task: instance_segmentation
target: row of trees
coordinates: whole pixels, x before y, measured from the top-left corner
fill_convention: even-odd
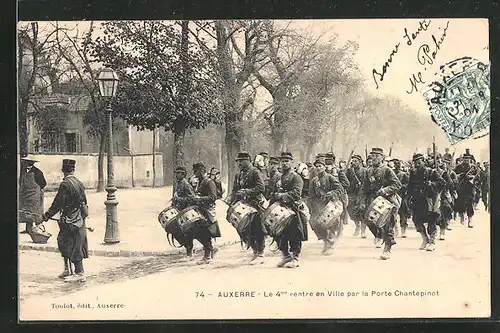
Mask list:
[[[97,70],[102,66],[108,66],[119,72],[122,81],[113,108],[119,117],[140,129],[162,128],[171,133],[173,142],[173,166],[185,165],[186,142],[190,151],[207,151],[208,155],[217,156],[225,174],[232,179],[236,171],[234,161],[239,150],[266,150],[273,154],[286,149],[300,151],[302,159],[311,159],[315,149],[326,150],[339,149],[343,154],[374,140],[381,143],[400,140],[402,146],[408,138],[408,129],[401,128],[402,118],[406,124],[409,116],[415,120],[414,133],[418,133],[420,119],[412,110],[393,99],[376,99],[363,92],[363,85],[354,59],[358,47],[353,41],[341,45],[336,38],[327,38],[323,35],[314,36],[306,31],[294,29],[291,23],[267,20],[221,20],[216,21],[115,21],[98,24],[90,22],[85,30],[52,23],[47,23],[43,35],[38,32],[38,23],[20,24],[19,35],[26,43],[20,43],[19,58],[23,59],[29,52],[31,59],[30,72],[25,67],[20,71],[22,92],[20,96],[20,127],[24,127],[23,118],[27,109],[26,105],[35,101],[34,77],[41,72],[41,58],[56,83],[54,87],[61,87],[61,83],[89,96],[91,101],[85,118],[89,129],[100,142],[100,157],[105,153],[105,124],[96,82]],[[25,150],[24,133],[21,129],[21,153]],[[380,128],[390,128],[391,138],[381,132]],[[98,169],[102,172],[102,158]]]

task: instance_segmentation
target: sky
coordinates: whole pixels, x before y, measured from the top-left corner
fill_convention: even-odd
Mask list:
[[[432,19],[357,19],[335,20],[294,20],[290,26],[299,29],[303,29],[326,40],[336,35],[340,45],[349,40],[357,42],[359,46],[355,59],[365,83],[366,91],[376,96],[396,96],[411,107],[417,112],[430,115],[425,99],[421,93],[425,90],[426,84],[432,82],[439,67],[448,62],[464,56],[469,56],[489,65],[489,53],[488,46],[489,40],[488,19]],[[476,140],[465,140],[455,146],[460,152],[469,147],[473,150],[488,150],[489,136]],[[435,58],[431,58],[432,65],[428,59],[422,66],[424,51],[427,44],[429,48],[429,55],[436,50]],[[382,82],[378,79],[374,80],[373,69],[382,74],[387,61],[387,65]],[[413,88],[410,79],[414,76],[424,83],[418,83]],[[89,22],[79,21],[78,26],[83,30],[89,26]],[[437,51],[433,37],[436,41],[441,42]],[[77,22],[64,22],[69,26]],[[405,29],[409,36],[405,38]],[[416,34],[414,40],[411,34]],[[289,21],[282,21],[283,25]],[[408,39],[412,41],[408,46]],[[412,93],[407,93],[413,89]]]

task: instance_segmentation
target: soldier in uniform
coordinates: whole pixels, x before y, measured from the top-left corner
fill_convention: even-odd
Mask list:
[[[87,201],[85,193],[85,188],[81,181],[74,176],[76,161],[69,159],[64,159],[62,163],[62,170],[64,177],[60,185],[57,193],[50,208],[42,215],[42,220],[47,221],[56,214],[60,213],[59,227],[60,229],[57,239],[59,250],[64,260],[64,272],[58,276],[63,279],[67,282],[85,282],[86,278],[84,272],[83,259],[88,258],[88,247],[85,220],[88,215]],[[71,262],[75,267],[75,274],[71,276]]]
[[[371,167],[372,166],[373,160],[371,155],[368,155],[366,159],[366,167],[367,169]]]
[[[265,190],[265,198],[269,201],[272,195],[273,194],[279,192],[281,189],[281,174],[278,170],[279,165],[280,161],[279,157],[271,157],[269,161],[269,180]]]
[[[188,197],[189,205],[197,205],[207,222],[207,226],[204,226],[195,231],[193,235],[203,246],[204,250],[204,256],[197,264],[208,264],[214,256],[218,249],[213,247],[212,238],[221,237],[220,229],[215,214],[215,203],[217,199],[217,190],[215,182],[208,176],[206,167],[203,163],[199,162],[194,164],[193,165],[193,172],[199,182],[196,190],[195,197]]]
[[[483,203],[485,207],[485,210],[489,212],[490,210],[490,171],[489,162],[484,162],[483,165],[484,165],[484,169],[481,174],[481,198]]]
[[[454,169],[458,179],[458,188],[457,186],[458,197],[455,203],[455,209],[460,215],[460,221],[462,225],[465,223],[465,219],[464,215],[467,214],[468,220],[468,227],[472,229],[472,218],[474,214],[474,198],[476,189],[474,183],[475,179],[479,176],[479,171],[474,164],[474,157],[469,154],[464,154],[462,158],[463,160],[462,164]]]
[[[413,155],[413,162],[416,168],[411,171],[409,176],[408,193],[410,200],[410,207],[412,210],[413,221],[417,231],[422,235],[422,243],[419,250],[435,251],[436,226],[440,213],[440,193],[446,184],[442,177],[434,170],[425,166],[424,156],[419,153]],[[427,223],[427,230],[426,230],[423,223]]]
[[[322,226],[318,225],[317,220],[318,217],[329,202],[340,198],[345,193],[343,188],[338,180],[330,174],[326,172],[326,167],[324,158],[319,157],[314,163],[317,172],[315,177],[310,181],[309,190],[309,201],[308,201],[311,213],[311,227],[319,239],[324,242],[322,253],[326,255],[330,255],[334,245],[334,237],[330,230],[325,230]],[[341,223],[339,223],[339,228],[341,227]]]
[[[439,220],[440,234],[439,239],[444,241],[445,237],[446,230],[451,230],[449,227],[449,222],[452,218],[453,208],[453,196],[452,196],[455,191],[455,184],[456,176],[449,166],[451,162],[447,157],[443,157],[442,161],[440,162],[437,170],[438,174],[442,177],[445,182],[445,187],[441,193],[441,203]]]
[[[262,214],[265,209],[263,205],[265,200],[264,195],[265,187],[261,172],[252,165],[250,155],[246,152],[239,152],[236,161],[238,162],[239,172],[235,177],[231,197],[231,206],[238,201],[243,200],[248,204],[255,208],[258,212],[251,221],[247,233],[240,236],[247,245],[252,248],[254,255],[250,262],[251,265],[260,264],[264,264],[264,256],[266,229],[262,219]]]
[[[451,154],[449,152],[449,148],[445,148],[445,154],[443,154],[443,160],[452,161],[452,157],[453,158]]]
[[[25,230],[20,233],[31,233],[33,228],[33,223],[38,222],[43,211],[44,207],[43,208],[44,189],[47,184],[43,172],[34,165],[38,161],[28,157],[21,158],[19,185],[19,196],[20,222],[26,223]]]
[[[273,203],[278,201],[295,211],[296,215],[292,219],[279,238],[279,248],[282,253],[282,259],[278,267],[288,266],[286,267],[294,268],[299,266],[299,258],[301,251],[302,241],[307,241],[308,237],[307,228],[307,221],[304,216],[299,211],[299,207],[303,204],[301,201],[301,196],[303,185],[303,180],[297,173],[292,170],[292,165],[293,157],[291,153],[287,152],[282,152],[280,159],[281,160],[282,176],[281,180],[282,186],[282,192],[274,195],[271,201]]]
[[[180,166],[175,169],[176,184],[172,199],[172,203],[175,208],[180,211],[188,207],[192,198],[196,195],[191,185],[188,181],[186,177],[187,171],[185,167]],[[188,259],[193,259],[193,237],[190,235],[186,235],[181,239],[177,239],[186,249],[186,255]]]
[[[399,194],[401,198],[401,204],[400,208],[398,212],[399,218],[399,222],[401,229],[401,237],[406,239],[406,230],[408,226],[408,219],[410,216],[410,210],[408,206],[407,195],[407,188],[409,180],[408,174],[402,168],[402,161],[398,159],[393,159],[394,165],[394,172],[398,178],[401,184],[401,187],[399,191]],[[399,235],[396,233],[396,237]]]
[[[346,174],[349,181],[349,187],[347,188],[348,200],[348,207],[347,205],[348,214],[355,224],[355,231],[353,236],[357,236],[361,233],[361,238],[366,238],[366,225],[363,217],[359,209],[358,204],[358,198],[359,192],[362,186],[362,181],[364,180],[365,176],[366,169],[362,165],[362,159],[360,155],[353,155],[351,158],[351,166],[347,169]]]
[[[385,244],[381,259],[386,260],[390,258],[391,250],[392,246],[396,244],[394,237],[394,230],[396,219],[396,215],[400,207],[400,196],[397,194],[401,187],[401,183],[395,174],[390,168],[383,164],[384,156],[383,148],[372,148],[371,154],[373,164],[366,172],[359,198],[361,211],[365,211],[378,196],[383,196],[395,206],[390,216],[388,221],[383,228],[379,228],[373,224],[368,224],[368,227],[375,237],[375,244],[377,248],[381,246],[381,239]]]
[[[335,157],[334,153],[330,152],[325,155],[326,172],[333,175],[340,183],[344,189],[344,193],[340,199],[344,206],[344,210],[341,218],[342,222],[341,226],[337,231],[335,237],[340,238],[343,233],[343,226],[348,223],[348,215],[347,211],[348,201],[347,190],[350,184],[348,179],[346,175],[346,170],[335,167],[335,161],[336,157]]]
[[[481,175],[483,171],[482,167],[480,162],[477,162],[476,165],[477,170],[479,170],[479,176],[475,178],[474,183],[476,191],[475,190],[474,205],[474,209],[477,210],[478,210],[478,205],[481,199],[481,191],[482,185],[481,181],[482,179]]]

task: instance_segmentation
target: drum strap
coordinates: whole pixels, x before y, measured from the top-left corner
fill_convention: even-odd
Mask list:
[[[174,234],[168,233],[167,234],[167,239],[169,243],[169,245],[170,245],[176,248],[180,248],[184,246],[180,244],[178,245],[180,246],[176,246],[175,243],[175,239],[173,235]]]
[[[269,250],[272,252],[270,253],[275,253],[279,251],[279,246],[277,241],[276,243],[276,241],[273,237],[273,239],[270,245],[269,246]],[[276,246],[274,250],[271,246],[274,244],[276,244]]]

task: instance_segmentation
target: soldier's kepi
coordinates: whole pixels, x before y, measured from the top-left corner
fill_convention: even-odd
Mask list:
[[[373,223],[367,220],[367,224],[374,235],[376,246],[379,247],[380,243],[379,239],[382,238],[385,244],[381,259],[385,260],[390,258],[391,250],[392,246],[396,244],[394,237],[394,230],[397,212],[400,206],[401,199],[397,192],[401,189],[401,184],[399,180],[392,169],[382,163],[384,159],[384,151],[380,148],[372,148],[371,154],[372,160],[372,166],[367,170],[360,194],[360,209],[364,210],[367,209],[376,208],[373,204],[375,200],[387,200],[393,205],[388,218],[384,225],[380,228]]]
[[[250,154],[246,152],[239,152],[236,160],[240,169],[234,180],[233,189],[230,198],[230,208],[228,212],[235,208],[236,205],[248,205],[256,210],[256,213],[248,217],[250,219],[249,223],[245,224],[245,227],[238,231],[240,237],[245,244],[253,249],[253,256],[249,264],[264,264],[265,237],[267,233],[262,220],[262,214],[266,207],[266,200],[264,196],[265,187],[262,174],[256,167],[252,166]]]
[[[63,159],[61,172],[62,171],[64,175],[64,179],[60,185],[57,193],[50,208],[42,216],[42,220],[47,221],[56,214],[60,212],[60,219],[58,223],[60,230],[57,238],[59,250],[64,260],[64,272],[58,276],[68,282],[82,282],[86,281],[83,264],[83,259],[88,258],[88,247],[85,220],[88,214],[87,200],[85,194],[85,188],[81,181],[74,176],[76,161],[69,159]],[[71,262],[75,267],[75,275],[72,274]]]

